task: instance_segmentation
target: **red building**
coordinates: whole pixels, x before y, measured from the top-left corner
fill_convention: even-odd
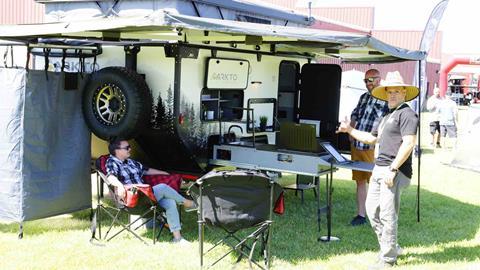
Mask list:
[[[299,7],[296,0],[250,0],[248,1],[262,2],[283,7],[289,9],[306,14],[310,14],[318,21],[310,27],[314,28],[340,31],[369,33],[376,38],[386,43],[402,48],[413,50],[418,50],[423,33],[423,31],[393,30],[374,30],[375,7],[314,7],[310,10],[304,7]],[[355,69],[361,71],[365,71],[371,68],[375,68],[379,69],[384,79],[387,72],[398,70],[404,78],[405,82],[412,82],[414,76],[416,63],[412,62],[396,63],[379,65],[347,64],[335,59],[323,59],[319,62],[328,63],[339,63],[344,71]],[[439,84],[439,73],[442,54],[441,48],[442,32],[437,32],[434,42],[427,59],[427,80],[428,94],[432,93],[434,86]]]
[[[36,3],[34,0],[2,0],[0,3],[0,24],[26,24],[39,23],[43,22],[44,16],[44,5]]]

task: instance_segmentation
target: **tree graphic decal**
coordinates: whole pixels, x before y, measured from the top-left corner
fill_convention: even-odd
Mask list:
[[[162,98],[160,93],[156,98],[152,109],[151,124],[151,128],[158,131],[171,138],[167,140],[181,142],[188,149],[190,153],[197,157],[207,157],[208,137],[213,134],[218,134],[218,122],[213,122],[205,123],[201,121],[200,112],[200,107],[189,100],[194,97],[182,95],[180,105],[180,113],[183,117],[183,122],[178,124],[178,134],[175,125],[176,118],[174,115],[174,97],[172,87],[170,85],[166,92],[163,92],[166,98]]]

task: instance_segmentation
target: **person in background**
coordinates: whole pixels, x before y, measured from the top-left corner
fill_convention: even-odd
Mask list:
[[[388,101],[389,112],[381,120],[379,124],[375,126],[371,132],[366,132],[354,129],[348,119],[342,121],[336,133],[345,132],[358,140],[371,145],[375,145],[375,164],[370,181],[366,203],[367,214],[373,229],[376,234],[380,248],[379,260],[371,269],[381,269],[395,265],[397,261],[397,257],[402,254],[402,250],[397,243],[397,235],[401,188],[409,186],[412,173],[412,152],[415,145],[419,121],[417,115],[405,102],[412,100],[418,96],[420,90],[416,87],[404,84],[399,72],[387,74],[386,85],[377,87],[372,90],[372,96],[382,100]]]
[[[146,167],[139,162],[129,158],[131,149],[128,141],[121,139],[115,139],[110,142],[109,147],[110,156],[106,162],[107,180],[117,188],[118,195],[122,198],[125,196],[125,189],[122,185],[129,184],[143,184],[142,175],[164,174],[168,174],[168,172]],[[167,222],[170,230],[173,235],[172,243],[190,243],[183,238],[180,232],[181,227],[177,204],[183,204],[187,211],[196,210],[196,203],[183,197],[175,190],[165,184],[159,184],[152,187],[155,196],[159,205],[165,209]]]
[[[359,100],[351,115],[351,126],[358,130],[366,132],[371,132],[374,126],[388,111],[388,107],[386,102],[375,98],[371,95],[371,91],[380,84],[381,79],[379,70],[371,69],[365,73],[364,81],[368,91],[360,96]],[[356,181],[356,192],[357,214],[352,220],[350,224],[353,226],[361,225],[366,223],[366,215],[365,204],[367,193],[367,184],[372,173],[368,172],[358,171],[352,170],[352,179]],[[373,163],[374,159],[374,147],[352,138],[351,151],[351,159],[353,160]]]
[[[451,92],[447,92],[445,98],[439,104],[438,109],[440,130],[443,137],[443,146],[445,147],[447,146],[446,141],[446,136],[448,136],[451,142],[449,146],[455,148],[456,146],[457,131],[458,123],[458,110],[457,105],[451,98]]]
[[[432,136],[431,146],[434,147],[440,148],[441,146],[441,140],[440,127],[439,118],[440,116],[438,111],[440,103],[442,100],[439,89],[438,87],[435,87],[433,91],[433,95],[428,99],[427,104],[427,110],[431,112],[432,118],[431,116],[431,121],[429,125],[430,127],[430,133]]]

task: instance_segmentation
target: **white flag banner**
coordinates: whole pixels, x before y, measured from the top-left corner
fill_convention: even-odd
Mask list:
[[[420,112],[424,103],[427,91],[426,68],[426,61],[429,52],[434,40],[435,36],[437,30],[444,12],[448,4],[448,0],[444,0],[439,2],[432,11],[425,27],[419,49],[425,52],[427,57],[419,62],[417,62],[415,71],[413,85],[417,85],[420,89],[420,93],[419,98],[414,100],[411,105],[421,118]],[[418,139],[416,151],[418,155],[418,160],[417,179],[418,183],[417,188],[417,222],[420,222],[420,197],[421,159],[421,153],[420,146],[421,136],[418,136],[417,141]]]
[[[419,50],[426,52],[427,56],[430,50],[434,40],[439,25],[449,1],[447,0],[443,0],[436,5],[432,11],[428,20],[425,27],[420,44]],[[426,60],[423,60],[416,64],[413,85],[419,86],[420,92],[419,99],[412,102],[412,106],[418,113],[423,106],[427,91],[426,66]],[[421,102],[418,104],[416,103]]]

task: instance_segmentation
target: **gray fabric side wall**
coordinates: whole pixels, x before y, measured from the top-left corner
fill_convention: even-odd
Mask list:
[[[79,90],[63,90],[63,73],[48,73],[48,81],[44,71],[29,71],[27,75],[27,82],[25,98],[23,171],[23,191],[22,220],[32,220],[70,212],[91,207],[90,154],[90,133],[84,122],[81,110],[81,91],[83,82],[79,76]]]
[[[26,75],[24,69],[12,69],[0,68],[0,93],[2,93],[0,100],[0,220],[13,221],[20,221],[22,216],[21,206],[22,196],[22,157],[23,125],[24,93]]]

